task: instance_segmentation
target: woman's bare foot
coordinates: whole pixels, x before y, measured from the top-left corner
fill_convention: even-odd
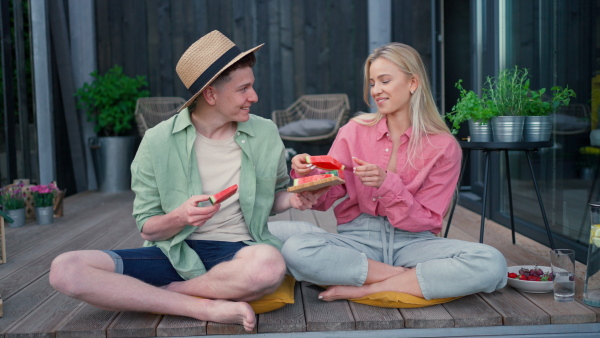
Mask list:
[[[202,307],[195,317],[200,320],[217,322],[222,323],[230,323],[243,325],[246,331],[252,331],[256,324],[256,319],[254,311],[248,303],[242,302],[235,302],[223,300],[213,300],[203,299]]]
[[[320,300],[327,301],[332,301],[342,299],[351,299],[358,298],[374,293],[370,291],[370,285],[365,285],[358,287],[352,286],[348,286],[338,285],[336,286],[331,286],[326,290],[320,293],[318,297]]]

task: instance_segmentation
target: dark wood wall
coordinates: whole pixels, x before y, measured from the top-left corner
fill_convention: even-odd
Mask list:
[[[265,42],[264,47],[257,52],[257,63],[254,69],[259,100],[253,113],[269,118],[272,110],[285,108],[303,94],[345,93],[349,96],[353,110],[367,110],[362,98],[362,65],[368,53],[367,0],[307,0],[303,1],[269,0],[146,0],[96,0],[97,51],[99,72],[103,73],[116,64],[122,65],[127,75],[147,75],[152,96],[180,96],[186,98],[190,96],[175,72],[175,67],[180,57],[189,45],[205,34],[216,29],[228,36],[242,49],[248,49]]]

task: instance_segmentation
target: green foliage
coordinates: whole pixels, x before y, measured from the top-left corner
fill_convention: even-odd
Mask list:
[[[461,86],[462,80],[461,78],[454,86],[460,91],[460,96],[456,104],[452,108],[451,112],[445,115],[446,119],[452,124],[452,133],[456,135],[462,123],[471,119],[482,122],[487,122],[493,116],[497,115],[497,111],[491,100],[487,97],[487,92],[486,90],[480,98],[474,91],[470,90],[468,91]]]
[[[90,74],[94,79],[91,84],[85,83],[75,94],[78,98],[78,107],[87,110],[88,120],[96,122],[95,132],[105,136],[117,136],[124,135],[133,128],[135,106],[138,98],[149,96],[149,91],[141,89],[148,86],[145,76],[138,76],[134,78],[129,77],[124,74],[120,66],[115,66],[103,75],[99,75],[96,70]]]
[[[555,86],[551,88],[552,93],[550,99],[545,99],[544,95],[547,89],[543,88],[537,91],[531,89],[530,97],[525,110],[525,115],[530,116],[547,116],[561,106],[568,106],[571,97],[576,97],[575,92],[567,87],[563,88],[559,86]]]
[[[501,71],[497,77],[488,77],[486,83],[488,93],[498,111],[499,115],[506,116],[519,116],[524,115],[529,99],[529,82],[527,69],[519,69],[517,65],[512,69],[505,69]]]

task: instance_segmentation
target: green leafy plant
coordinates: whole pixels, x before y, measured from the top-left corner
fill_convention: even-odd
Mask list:
[[[99,135],[108,136],[117,136],[124,135],[132,129],[132,124],[134,121],[134,112],[137,99],[141,97],[145,97],[149,95],[149,91],[141,89],[148,86],[145,76],[129,77],[124,74],[120,66],[115,66],[102,76],[96,70],[90,74],[94,79],[90,84],[86,83],[74,94],[78,97],[78,106],[87,111],[88,119],[96,123],[95,130]]]
[[[547,89],[543,88],[537,91],[531,89],[530,97],[525,110],[525,114],[528,116],[547,116],[561,106],[568,106],[571,97],[576,97],[575,92],[567,87],[563,88],[559,86],[555,86],[551,88],[552,94],[548,100],[545,95]]]
[[[484,123],[488,121],[493,116],[497,115],[497,111],[494,106],[492,101],[487,96],[487,91],[484,91],[482,97],[480,97],[472,90],[467,91],[466,89],[462,87],[462,78],[454,85],[460,91],[460,96],[456,104],[452,108],[451,112],[445,115],[446,119],[452,124],[452,133],[456,135],[462,123],[471,119]]]
[[[501,70],[497,77],[487,77],[486,84],[490,99],[492,100],[499,114],[503,116],[519,116],[524,115],[528,105],[530,89],[529,88],[528,69],[519,69],[517,65],[514,68]]]
[[[7,186],[0,189],[0,201],[2,204],[4,210],[15,210],[20,209],[25,207],[25,200],[26,194],[24,190],[24,185],[23,181],[18,183]]]
[[[54,198],[57,192],[58,192],[58,188],[52,183],[46,185],[38,185],[30,187],[30,191],[31,191],[33,195],[34,207],[46,207],[54,205]]]

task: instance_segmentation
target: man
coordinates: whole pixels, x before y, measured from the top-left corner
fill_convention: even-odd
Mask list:
[[[116,311],[142,311],[187,316],[208,321],[242,324],[249,332],[255,325],[255,313],[246,302],[257,299],[277,289],[287,271],[279,249],[283,243],[266,228],[269,214],[285,211],[291,207],[304,210],[317,201],[318,194],[295,195],[284,191],[289,179],[284,156],[284,148],[275,125],[271,121],[250,114],[250,108],[258,99],[253,87],[254,79],[252,68],[255,62],[254,53],[261,45],[244,52],[218,31],[213,31],[191,45],[181,58],[176,68],[178,75],[193,95],[181,108],[179,114],[146,132],[132,165],[132,189],[136,194],[133,214],[142,236],[146,241],[144,248],[106,251],[80,251],[64,253],[53,261],[50,273],[50,284],[61,292],[101,308]],[[239,191],[221,204],[205,203],[211,195],[237,183]]]

